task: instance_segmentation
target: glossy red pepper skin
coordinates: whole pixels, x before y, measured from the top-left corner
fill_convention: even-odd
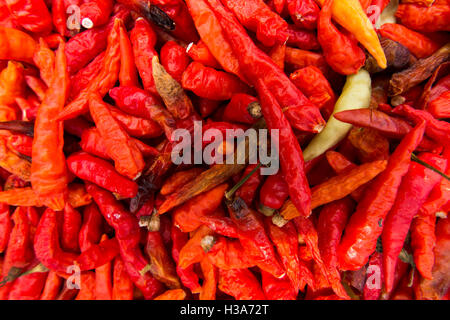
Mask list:
[[[78,239],[81,252],[88,250],[92,245],[98,244],[100,240],[103,233],[103,219],[101,214],[95,204],[89,204],[84,210],[83,218],[83,222],[80,230]]]
[[[73,265],[77,255],[72,253],[62,251],[62,250],[59,244],[58,219],[62,219],[62,212],[56,212],[50,209],[47,209],[42,216],[37,227],[34,243],[34,251],[38,260],[45,266],[51,270],[63,273],[67,273],[69,267]]]
[[[311,214],[311,192],[306,177],[304,169],[304,161],[302,152],[291,128],[279,105],[269,91],[269,88],[259,79],[257,88],[260,96],[262,111],[267,123],[269,129],[273,130],[275,129],[279,130],[279,139],[280,161],[281,167],[285,180],[288,184],[288,188],[291,199],[295,206],[299,211],[302,216],[307,217]]]
[[[219,63],[216,59],[212,54],[206,45],[201,39],[200,41],[196,43],[197,44],[192,43],[186,48],[186,52],[190,58],[194,61],[198,62],[208,67],[211,67],[217,69],[221,69],[221,67]]]
[[[303,29],[313,30],[316,29],[320,10],[317,4],[312,0],[302,1],[304,0],[289,0],[288,3],[288,7],[289,13],[295,25]]]
[[[285,180],[281,172],[274,175],[269,176],[261,187],[259,195],[260,203],[266,207],[277,210],[280,209],[289,195],[288,189],[288,185]]]
[[[44,34],[49,33],[52,29],[52,18],[46,5],[44,0],[6,0],[5,2],[14,18],[15,22],[20,25],[27,30],[32,32]]]
[[[93,27],[98,27],[103,25],[107,23],[109,19],[109,17],[113,10],[114,2],[111,0],[88,0],[83,3],[80,7],[80,17],[81,25],[89,29]]]
[[[189,12],[188,8],[184,2],[180,0],[175,0],[167,2],[165,0],[159,7],[174,21],[175,25],[175,30],[171,31],[172,36],[173,34],[177,39],[182,39],[188,42],[197,42],[199,39],[199,37],[192,18]]]
[[[262,288],[267,299],[272,300],[296,300],[298,292],[294,287],[288,277],[284,277],[280,279],[276,278],[268,272],[262,271]]]
[[[98,268],[111,261],[119,254],[119,246],[118,242],[116,238],[108,239],[102,241],[98,244],[93,244],[90,248],[86,250],[77,258],[76,262],[82,272],[83,271],[90,270]]]
[[[207,67],[197,62],[192,62],[184,72],[182,78],[182,85],[184,89],[191,90],[197,95],[201,97],[213,100],[226,100],[231,99],[232,95],[238,93],[245,93],[249,91],[248,85],[246,85],[234,75]]]
[[[68,203],[67,203],[64,209],[62,229],[61,246],[63,250],[76,253],[79,252],[79,246],[78,237],[82,222],[82,217],[80,213],[76,210]]]
[[[339,264],[341,270],[357,270],[364,265],[375,250],[377,239],[382,232],[384,219],[394,204],[396,195],[401,182],[402,177],[406,174],[409,168],[411,153],[415,150],[422,139],[425,129],[425,123],[422,123],[408,133],[391,156],[386,169],[373,182],[370,189],[365,193],[364,197],[359,203],[355,212],[350,219],[341,242],[338,249]]]
[[[144,89],[154,94],[158,94],[154,82],[152,70],[152,58],[159,55],[154,48],[157,40],[156,35],[149,23],[143,19],[137,19],[134,27],[130,34],[130,39],[133,47],[136,66],[143,82]]]
[[[165,69],[174,79],[180,83],[182,78],[183,73],[187,68],[190,62],[189,56],[187,54],[185,49],[179,45],[174,41],[167,41],[161,49],[160,56],[161,54],[161,63]]]
[[[312,104],[292,83],[264,52],[258,49],[242,27],[231,14],[216,0],[208,0],[223,28],[222,29],[235,53],[239,58],[241,69],[251,83],[256,86],[258,79],[264,81],[265,86],[270,89],[282,108],[287,108],[286,115],[293,127],[302,131],[319,132],[323,129],[324,121],[317,107]]]
[[[227,270],[219,269],[219,289],[229,295],[233,296],[237,300],[265,300],[266,298],[264,293],[259,282],[249,269],[237,269]]]
[[[411,164],[408,172],[404,177],[397,193],[397,198],[391,210],[386,217],[382,234],[383,252],[383,261],[385,280],[385,288],[387,292],[391,292],[393,288],[395,268],[399,254],[402,248],[411,224],[413,218],[418,212],[427,199],[432,190],[440,181],[442,176],[434,172],[415,162]],[[444,173],[448,164],[446,159],[430,153],[424,153],[417,156],[423,161],[438,169],[440,171]]]
[[[125,198],[132,198],[137,195],[138,188],[137,184],[116,172],[113,166],[108,162],[85,153],[80,153],[70,156],[67,160],[68,166],[71,171],[81,179],[95,183],[100,186]]]
[[[121,65],[119,73],[119,81],[122,86],[139,86],[138,74],[135,62],[133,49],[131,43],[125,24],[120,24],[120,33],[119,37],[120,45]]]
[[[237,122],[241,123],[252,124],[258,121],[250,115],[248,109],[254,106],[259,106],[258,99],[250,95],[243,93],[237,93],[232,96],[230,103],[226,107],[224,112],[222,116],[223,120],[233,122]]]

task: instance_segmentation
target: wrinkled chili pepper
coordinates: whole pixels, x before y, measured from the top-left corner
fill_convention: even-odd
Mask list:
[[[381,233],[384,219],[393,205],[403,176],[407,173],[409,167],[411,154],[420,142],[423,136],[425,129],[425,123],[421,123],[405,136],[400,144],[391,156],[388,162],[386,169],[378,176],[357,206],[356,212],[352,215],[346,228],[345,233],[338,249],[338,253],[339,263],[341,270],[356,270],[363,266],[375,249],[377,238]]]
[[[102,216],[99,211],[95,204],[89,204],[84,210],[83,218],[83,222],[81,226],[78,239],[81,252],[88,250],[92,245],[98,244],[101,238],[103,229],[103,221]]]
[[[183,88],[192,91],[197,95],[201,97],[213,100],[229,100],[234,94],[241,93],[247,93],[249,90],[247,86],[240,80],[236,76],[207,67],[197,62],[192,62],[183,73],[182,84]]]
[[[63,282],[62,278],[58,276],[57,272],[53,271],[50,271],[47,276],[47,278],[44,287],[40,296],[40,300],[56,300],[57,297],[62,283]]]
[[[450,6],[446,3],[441,4],[436,4],[429,7],[424,7],[414,4],[400,4],[395,15],[403,25],[414,30],[421,32],[449,31],[448,21],[450,17]]]
[[[16,1],[14,0],[5,0],[6,3],[11,13],[14,17],[16,23],[17,23],[27,30],[32,32],[45,34],[50,32],[52,28],[52,18],[49,12],[44,0],[31,1],[27,0]]]
[[[82,252],[76,259],[76,263],[79,267],[81,271],[91,270],[100,267],[113,260],[119,253],[119,246],[118,242],[116,238],[109,239],[102,236],[99,244],[94,244],[88,249]]]
[[[82,26],[88,29],[95,27],[101,26],[107,23],[109,19],[109,15],[112,13],[113,9],[114,2],[111,0],[97,0],[93,1],[89,0],[83,3],[80,7],[80,20]]]
[[[81,227],[82,221],[82,217],[80,213],[76,210],[68,203],[67,203],[64,209],[63,220],[63,224],[61,242],[61,246],[63,250],[73,252],[78,252],[79,248],[78,235]]]
[[[235,298],[237,300],[263,300],[266,298],[264,293],[259,282],[249,269],[237,269],[227,270],[219,269],[219,284],[218,286],[220,290]]]
[[[318,6],[314,1],[310,0],[306,1],[295,0],[291,1],[288,1],[288,7],[289,13],[295,25],[297,25],[299,28],[312,30],[316,29],[320,10]]]
[[[186,52],[189,57],[194,61],[198,62],[208,67],[211,67],[216,69],[220,69],[221,67],[217,60],[216,59],[212,54],[206,45],[201,39],[200,41],[196,43],[192,43],[186,48]]]
[[[133,300],[133,283],[129,278],[122,260],[119,256],[114,260],[113,269],[113,279],[112,296],[112,300]]]
[[[190,61],[185,49],[173,41],[167,41],[161,49],[161,63],[167,72],[176,80],[181,83],[183,73],[187,68]]]
[[[15,60],[33,63],[33,58],[37,45],[36,41],[29,35],[22,31],[12,28],[0,27],[0,57],[1,59],[10,60],[10,59]]]

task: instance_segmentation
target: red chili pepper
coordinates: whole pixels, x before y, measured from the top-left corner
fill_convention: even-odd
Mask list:
[[[14,18],[15,22],[27,30],[31,32],[45,34],[51,32],[52,28],[52,18],[46,5],[44,0],[5,0],[7,6]]]
[[[190,60],[187,54],[185,49],[179,45],[174,41],[167,41],[161,49],[161,63],[164,67],[167,72],[177,81],[181,83],[183,73],[187,68],[190,62]]]
[[[316,29],[320,10],[317,4],[312,0],[303,1],[299,0],[292,0],[288,2],[288,7],[289,13],[295,25],[296,25],[300,28],[305,29],[312,30]]]
[[[208,67],[211,67],[217,69],[221,69],[221,67],[219,63],[210,51],[205,43],[201,40],[196,43],[197,44],[192,43],[186,48],[186,52],[190,58],[194,61],[198,62]]]
[[[71,156],[67,159],[69,169],[77,176],[84,180],[92,182],[110,191],[115,193],[124,198],[132,198],[137,195],[138,187],[136,183],[117,173],[112,165],[108,162],[85,153],[79,153]]]
[[[256,116],[261,116],[259,111],[260,107],[259,103],[257,98],[244,93],[238,93],[233,95],[230,102],[226,107],[222,116],[223,120],[226,121],[243,123],[252,124],[256,122],[257,120]]]
[[[426,58],[430,56],[440,48],[440,44],[436,42],[422,34],[409,29],[401,24],[385,23],[380,27],[379,31],[382,36],[398,42],[406,47],[413,55],[419,59]]]
[[[96,57],[86,66],[78,71],[78,72],[71,76],[71,84],[69,96],[72,99],[76,98],[81,91],[88,86],[90,82],[94,80],[102,68],[106,52],[102,52]]]
[[[50,271],[47,276],[47,278],[43,289],[40,298],[40,300],[56,300],[57,297],[60,289],[63,282],[62,278],[58,276],[57,272],[53,271]]]
[[[320,48],[320,45],[317,39],[316,33],[311,31],[305,30],[297,30],[293,25],[288,25],[288,33],[289,37],[286,44],[289,46],[305,50],[316,50]]]
[[[420,32],[449,31],[449,27],[448,22],[450,18],[450,5],[446,2],[441,4],[436,4],[429,7],[424,7],[414,4],[400,4],[396,12],[395,16],[399,19],[401,23],[407,27]]]
[[[358,45],[356,39],[351,37],[344,33],[342,33],[332,24],[331,19],[333,0],[327,0],[323,5],[318,22],[318,38],[323,50],[325,58],[332,69],[341,74],[347,75],[356,73],[364,64],[365,60],[365,55],[362,49]]]
[[[292,222],[289,222],[281,228],[274,225],[270,219],[266,219],[266,226],[269,232],[270,237],[276,248],[285,269],[287,277],[291,282],[296,294],[299,290],[303,291],[306,284],[313,289],[315,285],[313,275],[308,268],[300,258],[299,255],[298,234]]]
[[[443,93],[438,97],[430,102],[427,109],[435,118],[450,118],[450,91],[447,91]]]
[[[246,206],[242,199],[237,198],[231,205],[228,206],[231,218],[235,223],[238,229],[238,234],[239,238],[251,260],[259,267],[264,270],[279,278],[285,274],[285,272],[276,255],[272,244],[265,231],[263,221],[261,221],[256,212]]]
[[[327,120],[329,118],[333,111],[336,100],[336,97],[330,84],[320,69],[314,66],[310,66],[303,68],[296,71],[289,76],[291,80],[308,98],[313,103],[319,108],[322,109],[322,113]]]
[[[197,62],[192,62],[186,70],[183,72],[182,83],[183,88],[193,91],[197,95],[201,97],[213,100],[226,100],[231,99],[232,95],[239,93],[245,93],[249,91],[248,87],[240,80],[236,76],[207,67]]]
[[[79,118],[76,118],[64,121],[64,128],[66,132],[77,137],[81,137],[84,131],[89,129],[92,126],[90,122],[88,122],[85,118],[81,117],[77,117]]]
[[[415,162],[411,164],[408,172],[404,177],[398,191],[396,200],[391,210],[386,217],[382,234],[383,252],[383,264],[385,279],[385,286],[386,292],[391,292],[393,289],[394,276],[396,263],[410,227],[413,218],[425,202],[433,188],[440,182],[442,176]],[[445,171],[447,166],[447,160],[439,156],[428,153],[421,153],[418,158],[441,171]]]
[[[275,278],[274,276],[269,273],[263,271],[261,272],[262,278],[262,288],[267,299],[272,300],[296,300],[298,292],[294,287],[288,277],[279,278]]]
[[[103,221],[102,216],[95,204],[89,204],[84,210],[83,219],[83,223],[80,230],[79,235],[79,245],[82,252],[86,251],[92,246],[99,243],[103,232]]]
[[[81,255],[76,259],[76,263],[79,267],[81,271],[91,270],[100,267],[113,260],[119,253],[119,246],[118,242],[116,238],[109,239],[102,236],[100,244],[94,244],[88,249],[81,253]]]
[[[343,238],[338,249],[339,266],[341,270],[357,270],[363,266],[367,261],[369,257],[375,250],[377,239],[382,231],[384,219],[393,205],[403,176],[407,173],[409,167],[411,154],[416,148],[422,139],[425,129],[425,123],[422,123],[405,136],[401,143],[390,157],[387,167],[373,182],[370,189],[367,189],[363,198],[359,203],[355,212],[350,219]]]
[[[232,11],[243,25],[255,32],[257,39],[267,46],[272,46],[276,44],[284,43],[288,39],[287,28],[287,24],[280,16],[275,13],[261,0],[241,1],[243,0],[227,0],[223,3],[228,9]]]
[[[379,300],[382,292],[382,285],[384,281],[383,268],[383,255],[378,252],[374,252],[369,259],[367,269],[367,273],[366,280],[364,284],[363,293],[363,300]]]
[[[20,153],[21,154],[31,157],[32,153],[32,148],[33,138],[23,134],[14,134],[10,136],[9,136],[7,141],[7,145],[9,149],[13,150]]]
[[[262,181],[263,177],[262,178],[260,169],[253,173],[250,177],[236,192],[235,196],[241,198],[249,206],[251,206],[256,195],[257,190]],[[242,178],[246,177],[248,175],[256,168],[257,164],[252,164],[247,166],[247,168],[243,171]]]
[[[0,203],[0,253],[3,253],[6,249],[12,228],[12,222],[11,217],[9,211],[9,207],[8,205],[4,203]],[[0,190],[2,190],[1,186],[0,185]]]
[[[95,294],[95,288],[96,284],[95,277],[95,273],[93,272],[85,272],[81,274],[80,287],[80,289],[77,294],[75,300],[94,300],[96,299]]]
[[[65,157],[63,150],[64,142],[62,138],[63,132],[63,123],[54,120],[60,111],[61,112],[64,106],[69,79],[66,68],[66,58],[64,52],[65,45],[62,41],[57,52],[56,57],[55,68],[51,83],[44,100],[39,108],[35,122],[34,137],[32,148],[31,183],[34,190],[42,203],[55,210],[63,210],[67,196],[67,187],[68,181]]]
[[[231,14],[216,0],[208,0],[213,8],[233,49],[238,56],[241,65],[241,69],[252,82],[254,86],[259,81],[263,81],[265,86],[270,89],[282,108],[287,108],[286,115],[292,125],[297,129],[305,131],[320,132],[324,126],[324,122],[317,109],[292,83],[279,69],[271,60],[268,56],[258,49],[242,27]]]
[[[121,65],[119,75],[119,81],[122,86],[139,86],[137,71],[134,59],[134,54],[130,39],[124,24],[120,24],[120,35],[119,37],[120,45]]]
[[[212,100],[204,98],[199,97],[198,100],[198,110],[199,110],[202,117],[203,118],[205,118],[209,116],[215,112],[220,106],[220,101]]]
[[[110,0],[86,0],[80,7],[80,21],[82,26],[88,29],[101,26],[107,23],[110,15],[113,11],[114,1]]]
[[[194,24],[193,19],[189,13],[188,8],[184,2],[179,0],[175,0],[163,4],[159,7],[172,19],[175,24],[175,30],[170,32],[177,38],[185,40],[188,42],[195,42],[199,40],[199,38]]]
[[[156,44],[156,35],[149,23],[142,18],[135,21],[135,26],[130,34],[130,38],[134,52],[135,63],[143,82],[144,89],[154,94],[158,94],[155,85],[153,77],[152,58],[158,55],[154,48]]]
[[[79,252],[79,246],[78,237],[80,230],[82,222],[82,217],[80,213],[76,210],[68,203],[67,203],[64,209],[62,229],[61,244],[62,249],[66,251],[75,252]]]
[[[211,249],[207,253],[207,257],[211,263],[220,269],[230,270],[235,269],[244,269],[249,268],[255,266],[255,264],[246,254],[244,248],[239,240],[233,240],[223,237],[218,237]]]
[[[8,298],[10,300],[39,300],[43,289],[44,288],[48,272],[35,272],[30,274],[21,276],[13,282]],[[38,260],[34,260],[31,264],[25,271],[31,271],[41,263]]]
[[[280,209],[289,195],[288,186],[282,174],[280,172],[275,175],[269,176],[261,187],[259,195],[260,202],[262,206],[259,211],[266,212],[267,210],[271,211]]]
[[[268,87],[259,79],[257,88],[260,96],[262,111],[267,123],[269,129],[273,130],[275,129],[279,130],[280,138],[278,142],[280,150],[280,161],[285,180],[287,182],[290,196],[292,201],[301,214],[306,217],[311,214],[311,193],[304,170],[304,162],[302,152],[290,126],[279,105],[275,99],[271,94]]]
[[[134,290],[133,284],[128,275],[125,269],[124,263],[120,257],[118,257],[114,260],[113,269],[113,281],[112,296],[112,300],[133,300]]]
[[[227,270],[219,269],[219,284],[218,286],[221,291],[233,297],[237,300],[265,300],[266,298],[264,293],[259,282],[249,269],[237,269]]]
[[[337,249],[339,244],[345,227],[354,207],[353,201],[349,197],[328,204],[321,210],[317,224],[317,230],[319,237],[318,244],[323,261],[327,268],[338,268],[338,260]]]
[[[182,232],[174,225],[172,225],[171,230],[171,238],[173,243],[172,252],[172,256],[177,265],[176,271],[183,285],[190,289],[194,293],[200,292],[201,288],[197,274],[194,271],[194,266],[190,266],[184,269],[179,267],[179,258],[180,252],[185,245],[188,241],[188,234]]]
[[[34,241],[34,251],[38,260],[45,266],[51,270],[63,273],[68,272],[68,268],[73,265],[77,257],[75,254],[62,251],[59,243],[58,220],[62,220],[62,212],[56,212],[50,209],[47,209],[42,216],[39,222]]]
[[[95,294],[96,300],[112,300],[112,293],[113,295],[112,288],[113,285],[112,280],[112,273],[111,275],[112,267],[112,262],[110,261],[100,266],[95,269]],[[106,234],[102,238],[103,242],[108,240]]]

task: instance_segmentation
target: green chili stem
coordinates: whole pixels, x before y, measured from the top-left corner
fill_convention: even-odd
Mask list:
[[[442,176],[448,180],[450,180],[450,177],[448,176],[444,173],[435,168],[429,164],[421,160],[414,154],[412,154],[411,159],[413,161],[420,164],[433,171]]]
[[[260,162],[248,175],[243,178],[231,189],[227,192],[225,194],[226,199],[231,200],[235,192],[252,176],[261,166]]]

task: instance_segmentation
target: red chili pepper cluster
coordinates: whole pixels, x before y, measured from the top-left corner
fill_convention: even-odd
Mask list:
[[[450,123],[450,5],[448,1],[406,0],[393,12],[389,0],[154,0],[0,0],[0,300],[131,300],[135,299],[176,300],[190,299],[325,300],[448,299],[450,284],[450,217]],[[250,163],[248,152],[222,141],[214,156],[238,154],[247,162],[188,164],[175,165],[172,159],[177,141],[174,133],[181,128],[196,136],[198,123],[225,135],[228,130],[267,129],[279,131],[270,142],[276,145],[281,170],[266,177],[263,162]],[[216,142],[215,137],[203,136],[199,147],[206,150]],[[257,145],[261,150],[270,148],[260,136]],[[76,273],[78,286],[69,285]]]

